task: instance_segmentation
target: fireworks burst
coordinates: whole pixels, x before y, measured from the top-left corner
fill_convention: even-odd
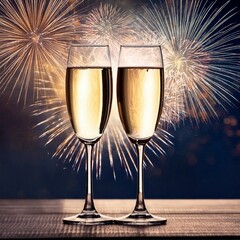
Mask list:
[[[117,60],[119,45],[132,42],[140,44],[158,43],[162,45],[165,67],[165,101],[162,119],[157,132],[147,146],[150,151],[157,155],[164,152],[159,143],[169,145],[171,136],[161,127],[166,123],[175,126],[186,114],[194,119],[207,121],[210,116],[217,116],[214,107],[217,103],[224,107],[224,103],[230,104],[233,99],[232,91],[238,87],[239,57],[236,53],[239,49],[239,45],[232,44],[239,36],[239,24],[232,25],[231,20],[235,13],[231,11],[224,13],[228,2],[218,9],[214,3],[198,1],[179,0],[166,0],[155,4],[151,3],[151,7],[142,7],[143,14],[138,17],[113,5],[100,3],[98,7],[91,9],[84,18],[79,32],[81,36],[81,43],[110,44],[113,63],[113,78],[116,82]],[[19,83],[23,87],[19,95],[30,83],[31,70],[26,66],[38,66],[40,62],[45,62],[51,69],[46,72],[60,74],[53,79],[64,79],[65,73],[52,69],[65,69],[67,55],[66,46],[69,37],[75,31],[72,23],[75,19],[74,15],[67,17],[68,21],[63,22],[53,30],[49,31],[53,25],[59,23],[45,17],[46,12],[43,7],[40,17],[33,21],[40,23],[42,18],[50,20],[37,31],[33,28],[21,28],[15,37],[18,41],[13,40],[9,43],[0,36],[0,40],[4,47],[0,51],[1,61],[1,68],[5,67],[2,83],[2,92],[6,89],[11,79],[17,78],[14,90]],[[50,91],[35,103],[34,115],[43,119],[37,124],[45,129],[41,137],[47,137],[47,144],[53,141],[61,142],[54,155],[67,160],[72,161],[75,169],[79,168],[84,157],[84,148],[73,133],[67,113],[64,94],[55,94],[59,92],[64,92],[64,81],[51,82],[54,91]],[[128,141],[119,121],[115,95],[114,97],[112,112],[106,132],[95,148],[95,153],[97,176],[101,177],[102,154],[106,149],[115,177],[114,166],[114,158],[119,158],[127,174],[131,175],[131,168],[136,168],[134,160],[135,149]],[[19,12],[15,10],[13,2],[7,1],[0,7],[16,14],[5,14],[2,23],[9,41],[10,36],[9,32],[14,27],[8,28],[14,24],[10,20],[14,15],[19,16],[23,15],[23,9]],[[20,4],[24,10],[28,5],[28,10],[34,12],[34,6],[39,6],[37,0]],[[36,84],[37,88],[46,90],[44,83],[45,76],[39,77],[34,70],[34,78],[41,82],[41,87]],[[68,5],[64,5],[65,13],[60,19],[66,17],[73,8]],[[48,38],[56,39],[52,46]],[[135,16],[138,21],[138,25],[133,25]],[[25,35],[19,39],[18,35],[23,31]],[[56,13],[57,8],[53,11],[59,17],[63,12]],[[9,54],[13,49],[15,54],[7,58]],[[7,79],[11,69],[16,69]],[[57,5],[63,1],[51,1]],[[50,1],[43,1],[47,7]],[[26,29],[31,29],[29,42],[29,34]],[[27,31],[27,41],[22,41],[26,36]],[[147,155],[146,160],[152,164]],[[20,73],[19,77],[15,77],[16,73]],[[37,56],[33,58],[32,51]],[[30,61],[26,56],[32,56]],[[37,71],[43,72],[45,68]],[[8,10],[7,6],[12,6]],[[14,50],[14,46],[19,48]]]
[[[111,48],[111,53],[113,68],[113,79],[116,87],[117,59],[119,46],[121,43],[130,42],[133,37],[134,29],[132,25],[132,15],[116,6],[100,3],[97,7],[93,8],[85,17],[80,30],[81,42],[95,44],[109,44]],[[47,144],[57,140],[61,142],[54,155],[73,162],[73,167],[78,170],[84,158],[84,149],[74,134],[72,130],[66,108],[65,97],[56,98],[54,94],[52,94],[35,103],[35,108],[34,115],[44,119],[37,124],[44,127],[44,133],[40,136],[48,138]],[[107,128],[104,135],[96,145],[94,149],[94,153],[96,162],[96,169],[97,177],[101,177],[102,153],[106,150],[113,172],[115,178],[114,163],[117,157],[128,175],[132,176],[132,168],[136,169],[135,160],[135,149],[126,136],[123,130],[118,116],[118,112],[116,100],[116,89],[114,89],[114,100],[112,106],[112,111]],[[171,135],[162,129],[160,131],[147,146],[150,151],[157,155],[164,153],[160,143],[167,145],[171,144]],[[63,83],[57,87],[60,91],[65,88]],[[146,163],[152,164],[151,160],[146,155]]]
[[[131,36],[131,34],[134,34],[133,27],[133,17],[129,12],[111,4],[103,4],[101,1],[100,4],[91,10],[88,14],[84,20],[82,28],[83,37],[83,41],[94,43],[103,43],[107,44],[116,43],[127,42]]]
[[[69,1],[47,0],[21,0],[17,1],[11,0],[0,1],[0,68],[2,73],[0,83],[0,92],[10,91],[10,97],[14,92],[18,92],[17,100],[24,99],[24,105],[31,94],[34,100],[45,94],[51,87],[52,81],[57,80],[61,77],[65,68],[67,55],[67,48],[69,41],[73,39],[75,31],[74,24],[76,21],[76,13],[73,12],[81,1],[73,1],[71,4]]]
[[[188,116],[194,118],[198,124],[199,120],[207,121],[211,117],[217,116],[214,106],[219,103],[223,108],[225,103],[231,105],[235,99],[232,91],[239,89],[239,62],[239,44],[236,44],[236,40],[240,38],[239,24],[233,24],[231,21],[237,13],[234,9],[229,11],[225,9],[229,5],[229,1],[225,3],[220,7],[216,7],[216,2],[210,4],[208,1],[170,0],[165,0],[155,4],[151,2],[151,7],[143,7],[144,12],[142,17],[137,19],[148,33],[151,28],[150,35],[154,35],[153,39],[162,45],[164,57],[166,83],[171,82],[176,94],[179,90],[183,92],[181,101]],[[180,110],[174,109],[178,112]]]

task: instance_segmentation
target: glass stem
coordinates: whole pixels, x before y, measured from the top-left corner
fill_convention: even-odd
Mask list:
[[[93,145],[89,144],[85,144],[86,150],[86,157],[87,165],[86,163],[87,170],[86,168],[87,173],[86,184],[86,194],[84,207],[83,211],[88,211],[86,212],[92,211],[96,211],[95,208],[93,200],[92,189],[93,191],[92,176],[92,159]]]
[[[138,181],[137,198],[136,203],[134,211],[146,211],[146,209],[144,199],[144,182],[143,167],[144,149],[145,145],[141,144],[136,144],[138,159]]]

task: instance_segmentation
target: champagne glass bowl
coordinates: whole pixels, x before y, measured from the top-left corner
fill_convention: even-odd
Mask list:
[[[73,224],[96,225],[113,223],[113,220],[109,217],[99,214],[95,208],[93,198],[92,169],[92,161],[93,163],[92,153],[94,145],[101,137],[107,125],[110,113],[112,101],[112,74],[109,47],[104,45],[80,45],[74,44],[70,46],[68,58],[68,63],[66,77],[66,98],[68,111],[71,123],[74,131],[79,140],[85,145],[86,155],[86,190],[85,203],[82,212],[74,216],[64,218],[63,222],[67,224]]]
[[[143,169],[144,148],[148,141],[150,140],[156,129],[162,112],[164,95],[164,74],[161,48],[159,45],[153,46],[125,46],[120,47],[119,61],[118,65],[117,82],[117,99],[120,118],[124,129],[129,139],[137,147],[138,161],[138,181],[136,203],[135,207],[132,213],[122,218],[116,219],[115,223],[126,225],[146,226],[147,225],[158,225],[165,224],[167,220],[161,217],[155,216],[149,213],[145,205],[144,196]]]

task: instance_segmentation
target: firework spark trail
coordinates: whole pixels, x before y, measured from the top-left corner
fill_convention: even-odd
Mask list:
[[[219,8],[216,6],[216,2],[209,3],[209,1],[165,0],[155,4],[151,2],[151,7],[143,7],[144,13],[141,17],[137,17],[139,22],[147,32],[151,29],[152,34],[157,38],[163,48],[165,67],[166,82],[170,80],[183,90],[182,101],[185,106],[185,110],[189,117],[195,119],[197,124],[200,120],[207,121],[212,117],[217,116],[214,106],[217,104],[224,108],[225,103],[231,106],[235,99],[233,94],[239,87],[239,54],[239,45],[235,41],[240,38],[239,23],[235,24],[231,22],[232,18],[238,13],[233,9],[226,12],[229,1],[225,3]]]
[[[38,137],[47,139],[45,146],[53,142],[60,142],[56,150],[53,155],[53,157],[57,157],[64,160],[64,162],[72,162],[73,170],[74,168],[77,172],[84,158],[84,145],[81,144],[79,140],[75,135],[70,124],[66,107],[65,101],[60,99],[54,95],[45,97],[45,100],[41,99],[37,101],[32,105],[33,109],[33,115],[39,120],[35,127],[43,127],[44,129],[43,133]]]
[[[132,21],[133,19],[129,12],[111,4],[103,4],[101,1],[100,4],[90,11],[84,19],[82,29],[83,37],[82,39],[92,43],[104,43],[117,42],[117,43],[129,41],[130,34],[135,34],[132,27]]]
[[[77,14],[72,11],[83,1],[73,1],[70,5],[69,1],[47,0],[21,0],[17,1],[11,0],[1,0],[0,3],[0,68],[2,73],[0,91],[3,93],[10,90],[10,96],[18,91],[17,101],[23,98],[24,104],[26,104],[28,97],[32,95],[33,98],[37,99],[48,91],[51,87],[53,79],[51,77],[52,69],[55,69],[56,78],[61,78],[66,63],[68,42],[74,38],[75,31],[74,22]]]

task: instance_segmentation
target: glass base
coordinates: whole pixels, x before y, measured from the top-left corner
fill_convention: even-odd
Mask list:
[[[119,218],[115,220],[115,223],[122,225],[141,226],[161,225],[166,224],[167,220],[167,219],[149,214],[147,211],[133,211],[131,214],[124,217]]]
[[[73,224],[90,225],[102,225],[111,224],[114,222],[113,219],[107,216],[105,216],[96,212],[84,212],[83,210],[83,212],[77,215],[72,216],[64,218],[63,219],[63,223],[66,224]]]

